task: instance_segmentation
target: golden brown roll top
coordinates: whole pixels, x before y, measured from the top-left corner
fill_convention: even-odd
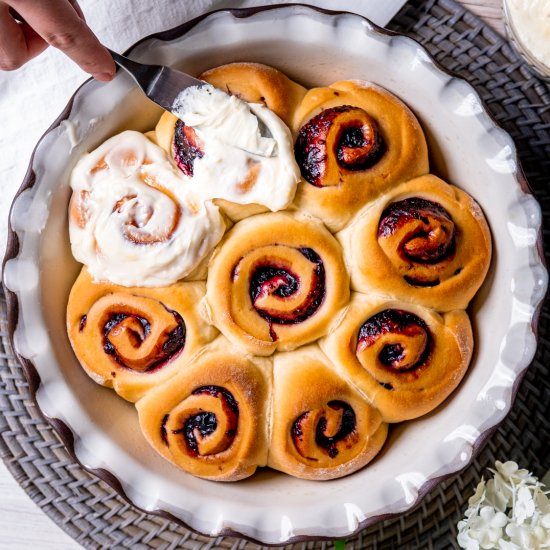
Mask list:
[[[274,359],[274,382],[272,424],[268,463],[271,467],[297,477],[308,479],[332,479],[349,474],[365,466],[379,451],[387,437],[387,425],[382,420],[379,412],[368,404],[360,394],[336,374],[327,357],[315,346],[308,346],[292,352],[277,354]]]
[[[368,82],[358,81],[340,81],[328,87],[310,89],[294,115],[293,130],[296,134],[295,154],[302,173],[303,180],[299,187],[295,201],[298,207],[320,218],[332,230],[340,230],[360,208],[396,184],[428,172],[428,155],[426,141],[421,127],[414,115],[407,106],[389,92]]]
[[[464,375],[471,359],[473,347],[472,329],[466,312],[459,310],[440,315],[432,310],[405,302],[358,294],[354,294],[349,307],[341,317],[335,329],[321,343],[321,347],[347,379],[358,388],[381,413],[386,422],[398,422],[418,417],[434,409],[455,389]]]
[[[320,222],[283,213],[256,215],[235,225],[215,252],[209,267],[206,298],[212,322],[233,343],[251,354],[268,355],[277,350],[290,350],[307,343],[323,335],[334,316],[347,302],[349,295],[349,281],[338,243]]]
[[[374,292],[413,302],[442,311],[465,308],[484,281],[491,260],[491,240],[488,225],[479,207],[468,194],[432,175],[427,175],[398,186],[370,207],[361,212],[351,224],[337,236],[343,247],[345,256],[350,269],[352,288],[364,293]]]
[[[257,63],[239,62],[224,65],[208,70],[201,74],[199,78],[228,93],[236,96],[249,103],[262,103],[281,118],[290,127],[296,109],[306,93],[306,89],[290,79],[284,74],[275,68]]]
[[[174,376],[184,365],[186,361],[204,345],[215,337],[217,331],[203,320],[197,308],[205,292],[205,283],[177,283],[167,287],[153,288],[129,288],[107,283],[97,283],[93,281],[87,269],[83,268],[70,293],[67,309],[67,328],[71,344],[78,359],[90,377],[100,384],[114,389],[120,395],[130,401],[136,401],[152,388]]]
[[[252,475],[258,466],[265,466],[267,458],[267,434],[271,377],[271,365],[269,359],[249,357],[232,352],[230,343],[223,338],[219,338],[195,358],[172,380],[150,392],[136,404],[141,428],[147,440],[158,453],[177,466],[198,477],[222,481],[235,481]]]

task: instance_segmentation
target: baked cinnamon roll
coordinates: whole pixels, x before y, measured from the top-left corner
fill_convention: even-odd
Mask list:
[[[188,275],[207,257],[224,233],[225,224],[217,207],[210,202],[204,202],[191,192],[185,180],[177,171],[161,149],[139,132],[125,131],[107,140],[95,150],[81,158],[71,174],[72,197],[69,208],[69,230],[73,257],[87,266],[95,280],[106,281],[125,286],[161,286],[168,285]]]
[[[207,288],[207,299],[209,314],[214,325],[233,343],[246,351],[259,355],[268,355],[277,350],[291,350],[323,335],[335,314],[346,304],[349,296],[349,281],[338,243],[320,222],[283,213],[259,215],[237,223],[228,234],[216,251],[209,265]]]
[[[491,240],[488,226],[480,208],[468,194],[432,175],[427,175],[398,186],[370,207],[359,214],[352,224],[337,236],[342,244],[351,274],[352,288],[365,293],[374,292],[413,302],[442,311],[465,309],[483,282],[489,267],[491,256]]]
[[[421,127],[414,115],[407,106],[389,92],[368,82],[358,81],[340,81],[328,87],[310,89],[295,113],[293,130],[296,134],[295,154],[303,179],[298,189],[295,201],[298,208],[317,216],[333,231],[340,230],[361,207],[398,183],[428,172],[428,155],[426,141]]]
[[[378,411],[366,402],[362,396],[334,372],[334,367],[317,346],[308,346],[292,352],[276,354],[274,360],[274,381],[272,423],[268,462],[271,467],[300,478],[320,480],[333,479],[347,475],[365,466],[380,450],[387,436],[387,427]]]
[[[461,310],[451,311],[441,315],[429,309],[405,302],[354,293],[350,305],[334,330],[321,343],[321,347],[347,379],[358,388],[381,413],[386,422],[398,422],[418,417],[437,407],[457,386],[465,374],[472,355],[473,345],[472,329],[467,313]]]
[[[174,376],[190,357],[215,337],[217,331],[205,322],[199,311],[199,304],[205,292],[204,282],[180,283],[160,288],[128,288],[108,283],[95,283],[87,269],[83,268],[70,293],[67,309],[67,330],[72,347],[83,368],[93,380],[102,385],[113,388],[119,395],[130,401],[138,400],[151,389]]]
[[[235,481],[252,475],[258,466],[266,465],[267,458],[267,421],[270,396],[271,364],[269,359],[249,357],[232,352],[230,343],[221,337],[191,361],[175,378],[150,392],[136,404],[141,428],[147,440],[158,453],[175,465],[196,476],[219,481]]]
[[[158,142],[171,156],[181,171],[191,179],[193,186],[206,199],[214,199],[228,217],[235,221],[261,212],[282,210],[291,205],[299,178],[299,171],[294,159],[291,134],[286,126],[296,105],[305,93],[305,89],[288,79],[285,75],[273,68],[253,63],[236,63],[209,70],[199,77],[221,91],[214,107],[203,106],[195,98],[191,101],[187,98],[171,111],[180,111],[177,115],[165,112],[156,127]],[[205,88],[200,91],[201,101],[209,94],[215,97],[215,91]],[[228,135],[224,136],[223,127],[227,126]],[[233,143],[246,138],[246,143]],[[227,94],[233,96],[229,102]]]

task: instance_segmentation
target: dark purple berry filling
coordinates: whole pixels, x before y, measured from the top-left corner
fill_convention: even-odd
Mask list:
[[[164,340],[158,343],[157,350],[157,354],[147,367],[146,372],[152,372],[159,369],[181,352],[185,346],[186,332],[185,322],[177,312],[166,308],[174,317],[177,323],[177,327],[165,335]],[[103,348],[105,353],[113,358],[120,366],[125,367],[124,359],[120,357],[115,346],[111,342],[109,338],[111,331],[127,318],[131,317],[137,320],[141,325],[143,329],[143,334],[133,331],[130,332],[137,348],[149,336],[151,328],[149,321],[138,315],[134,315],[123,313],[115,313],[110,315],[103,328]]]
[[[166,423],[167,423],[169,418],[169,414],[165,414],[163,418],[160,429],[161,440],[165,446],[169,447],[169,443],[167,435]]]
[[[255,305],[260,296],[269,294],[283,298],[291,297],[299,289],[300,277],[285,266],[260,265],[251,273],[249,283],[249,295],[259,315],[271,324],[287,325],[301,323],[310,317],[318,310],[325,296],[325,271],[323,262],[316,252],[309,248],[301,248],[300,252],[313,264],[314,276],[314,283],[305,301],[290,313],[278,314],[271,311],[265,311]]]
[[[438,203],[417,197],[413,197],[390,204],[382,213],[378,228],[378,239],[390,236],[411,220],[418,220],[423,224],[407,235],[399,247],[399,253],[402,258],[416,263],[427,264],[435,264],[453,256],[455,251],[455,226],[449,213]],[[410,249],[409,244],[414,239],[423,241],[421,248]],[[436,235],[434,231],[435,227],[442,232]]]
[[[190,456],[198,456],[199,452],[199,448],[196,434],[197,430],[201,436],[205,437],[215,432],[218,427],[218,422],[215,413],[207,411],[201,411],[187,419],[181,429],[171,431],[174,434],[183,434],[184,439],[187,450]],[[217,398],[221,400],[223,410],[228,419],[228,428],[225,435],[229,440],[235,437],[237,432],[239,412],[238,404],[233,395],[227,390],[221,387],[212,385],[199,387],[192,392],[193,395],[209,395]]]
[[[334,458],[339,454],[338,443],[344,440],[355,431],[356,423],[356,416],[354,411],[350,405],[342,401],[336,400],[328,402],[328,406],[333,409],[342,411],[342,417],[338,432],[331,436],[326,436],[327,420],[325,416],[321,416],[317,424],[315,431],[315,443],[326,452],[330,458]],[[309,417],[312,411],[307,411],[298,417],[293,424],[291,430],[291,434],[295,445],[303,441],[304,434],[302,427],[303,422]]]
[[[378,358],[383,366],[403,372],[412,371],[425,363],[430,355],[432,346],[432,338],[428,327],[424,321],[416,315],[402,310],[392,309],[387,309],[376,314],[366,321],[360,328],[358,333],[357,350],[359,351],[375,344],[379,337],[385,334],[391,334],[396,336],[396,342],[386,344],[380,352]],[[426,337],[426,343],[416,361],[403,367],[402,363],[406,358],[407,351],[399,341],[399,335],[410,337]]]
[[[173,151],[177,166],[186,176],[193,176],[193,167],[195,159],[204,157],[204,153],[200,146],[198,139],[194,130],[185,124],[182,120],[177,120],[175,127],[175,131],[173,145]]]
[[[326,172],[329,154],[334,155],[339,166],[350,171],[356,171],[365,170],[377,163],[385,152],[385,145],[375,122],[369,118],[371,132],[365,132],[364,127],[366,121],[361,119],[358,113],[365,113],[361,109],[347,105],[326,109],[311,119],[300,129],[295,146],[295,156],[304,179],[313,185],[319,187],[323,186],[323,179]],[[358,118],[342,123],[331,152],[327,143],[327,138],[333,124],[339,124],[338,120],[339,115],[357,110]]]

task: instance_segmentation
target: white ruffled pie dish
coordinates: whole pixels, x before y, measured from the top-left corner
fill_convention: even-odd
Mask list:
[[[69,175],[79,157],[122,129],[150,130],[160,115],[160,109],[146,99],[123,72],[107,85],[88,80],[76,93],[69,105],[36,147],[27,176],[12,207],[10,236],[4,269],[13,346],[22,363],[39,406],[80,464],[102,477],[139,508],[167,516],[207,535],[235,534],[273,545],[311,537],[343,538],[372,523],[409,509],[442,479],[464,468],[510,408],[519,382],[536,351],[536,322],[547,284],[547,273],[541,259],[541,212],[522,175],[511,138],[493,123],[471,85],[440,70],[422,47],[409,38],[380,31],[364,19],[353,14],[333,14],[301,6],[216,12],[173,30],[146,39],[130,50],[137,61],[178,66],[193,74],[231,61],[255,61],[272,65],[306,86],[325,85],[341,79],[366,79],[383,86],[403,99],[414,110],[427,134],[433,172],[470,193],[482,207],[491,228],[494,254],[488,277],[469,309],[474,328],[475,350],[471,366],[461,385],[444,404],[425,417],[395,426],[381,453],[369,466],[350,476],[329,482],[304,481],[265,468],[246,480],[231,484],[206,481],[187,475],[158,456],[141,435],[134,406],[91,381],[80,367],[70,347],[65,326],[67,297],[81,266],[71,257],[68,235],[67,207],[70,195]]]

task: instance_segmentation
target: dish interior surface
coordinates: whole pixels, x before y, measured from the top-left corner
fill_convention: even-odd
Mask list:
[[[18,197],[10,221],[20,240],[19,256],[6,264],[5,283],[19,298],[19,322],[13,339],[17,352],[34,363],[42,381],[36,397],[45,415],[62,419],[74,431],[76,456],[88,468],[105,468],[118,478],[127,496],[143,510],[166,510],[198,531],[213,535],[229,529],[267,543],[281,543],[300,536],[345,537],[377,516],[406,511],[429,486],[429,481],[465,468],[483,432],[500,422],[511,406],[514,382],[531,361],[537,344],[531,323],[546,287],[546,274],[536,250],[541,210],[533,197],[520,188],[515,149],[508,135],[493,125],[470,85],[438,70],[421,47],[406,37],[381,35],[359,16],[323,14],[303,7],[287,7],[238,18],[225,11],[208,16],[184,35],[169,42],[153,39],[143,41],[130,55],[141,62],[172,65],[193,74],[232,61],[253,61],[272,65],[307,88],[355,78],[375,82],[400,97],[417,115],[427,136],[432,172],[467,191],[481,205],[492,231],[493,257],[489,275],[469,310],[474,325],[475,353],[465,380],[444,404],[426,416],[394,427],[380,455],[367,468],[345,478],[321,483],[301,480],[267,469],[246,480],[227,485],[194,478],[161,459],[144,439],[139,430],[135,408],[88,378],[72,353],[65,327],[67,297],[81,266],[71,257],[68,234],[67,207],[70,196],[69,175],[79,157],[122,129],[151,130],[162,112],[121,73],[108,85],[89,81],[77,92],[68,120],[45,135],[32,161],[37,182]]]

